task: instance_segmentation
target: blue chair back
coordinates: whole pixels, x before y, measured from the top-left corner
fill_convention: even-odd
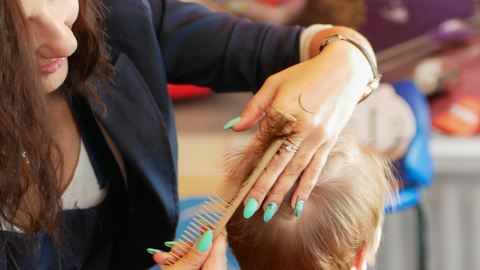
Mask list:
[[[385,211],[389,213],[402,211],[419,204],[422,194],[422,188],[429,187],[432,183],[434,176],[433,160],[431,155],[429,142],[431,125],[429,105],[426,98],[412,81],[408,80],[403,80],[392,84],[397,94],[403,98],[410,106],[414,114],[416,122],[416,133],[404,157],[397,162],[397,166],[400,180],[402,181],[403,187],[399,192],[399,199],[394,206],[389,204],[385,206]]]

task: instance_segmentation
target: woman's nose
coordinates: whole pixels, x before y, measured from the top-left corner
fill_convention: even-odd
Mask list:
[[[51,59],[56,58],[67,57],[73,54],[77,48],[77,41],[72,31],[66,24],[62,23],[57,23],[53,21],[48,22],[44,22],[36,27],[34,35],[35,47],[37,48],[37,52],[42,58],[46,58]]]

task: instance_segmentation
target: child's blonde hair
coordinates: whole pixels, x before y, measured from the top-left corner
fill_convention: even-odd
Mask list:
[[[372,263],[379,241],[378,228],[383,225],[385,200],[393,197],[396,187],[389,162],[374,150],[359,143],[352,131],[343,130],[331,151],[317,183],[304,207],[303,212],[296,219],[290,204],[295,186],[280,206],[272,220],[266,223],[263,219],[263,211],[259,210],[249,219],[243,218],[243,206],[237,210],[227,226],[229,245],[241,268],[247,270],[259,269],[264,270],[272,269],[299,270],[303,269],[342,270],[350,269],[359,250],[364,244],[369,253],[365,255],[367,260]],[[260,158],[258,147],[245,150],[236,162],[247,162],[251,165],[242,164],[242,168],[252,168]],[[278,137],[278,133],[272,135],[260,132],[261,136]],[[264,131],[273,130],[264,127]],[[236,173],[234,168],[230,175]],[[265,138],[264,143],[271,141]]]

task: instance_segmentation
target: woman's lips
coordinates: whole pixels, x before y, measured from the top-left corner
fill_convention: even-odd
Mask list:
[[[59,70],[64,63],[65,59],[66,58],[57,58],[57,59],[50,63],[46,65],[41,67],[40,70],[43,75],[46,75],[54,73]]]

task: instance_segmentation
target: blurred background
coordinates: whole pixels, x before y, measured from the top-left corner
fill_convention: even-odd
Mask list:
[[[305,26],[316,23],[346,25],[357,29],[369,39],[376,52],[380,71],[384,76],[382,86],[368,99],[360,104],[351,123],[363,139],[372,141],[394,161],[399,171],[399,180],[403,183],[399,205],[385,205],[388,214],[384,231],[385,235],[374,270],[422,270],[426,269],[447,270],[480,269],[480,136],[480,24],[477,1],[467,0],[247,0],[243,1],[205,0],[191,0],[203,4],[216,12],[225,12],[259,21],[280,23],[286,25],[300,24]],[[179,234],[183,231],[185,223],[221,179],[223,163],[228,153],[248,142],[254,132],[237,133],[221,130],[224,124],[241,114],[253,94],[247,93],[212,95],[210,89],[192,86],[170,85],[170,92],[174,103],[179,139],[179,179],[182,212]],[[237,269],[233,261],[229,269]]]

